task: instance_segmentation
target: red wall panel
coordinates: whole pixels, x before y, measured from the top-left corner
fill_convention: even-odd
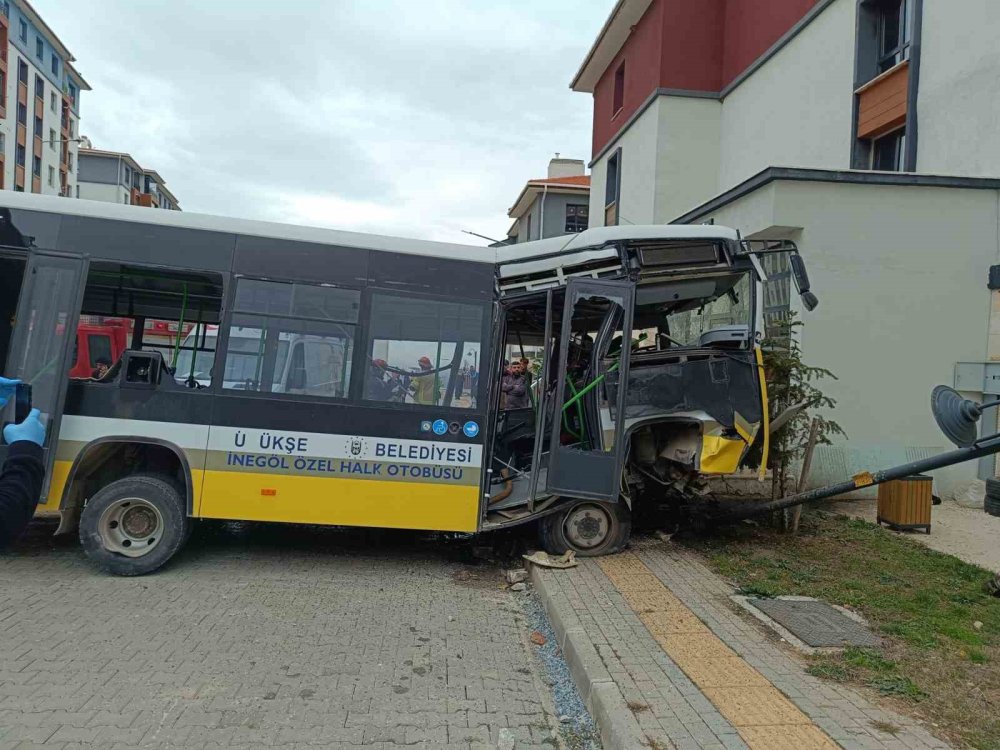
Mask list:
[[[764,3],[757,0],[726,0],[725,17],[725,40],[721,79],[724,86],[729,84],[800,20],[819,0],[768,0]]]
[[[662,41],[662,0],[655,0],[635,26],[627,41],[597,82],[594,92],[593,142],[593,154],[605,145],[659,84],[661,47]],[[613,110],[614,76],[624,59],[626,69],[623,108],[616,116]]]
[[[819,0],[675,0],[654,0],[636,25],[620,51],[599,79],[594,91],[593,155],[605,146],[657,87],[697,91],[719,91],[734,80],[810,10]],[[615,73],[624,59],[626,68],[623,107],[617,115],[613,110],[614,84]]]

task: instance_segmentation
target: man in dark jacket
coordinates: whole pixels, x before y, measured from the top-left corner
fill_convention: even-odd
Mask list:
[[[44,465],[42,459],[42,446],[44,442],[45,432],[38,409],[32,409],[28,417],[21,424],[11,424],[4,428],[3,435],[8,447],[6,460],[0,470],[0,549],[7,547],[19,536],[32,518],[40,496],[44,475]],[[18,381],[0,377],[0,409],[14,393]]]
[[[501,390],[504,397],[504,408],[508,410],[521,409],[531,407],[527,391],[527,382],[520,362],[514,362],[503,376],[501,384]]]

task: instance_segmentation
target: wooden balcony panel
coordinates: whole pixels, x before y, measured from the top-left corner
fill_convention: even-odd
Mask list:
[[[909,62],[906,60],[855,91],[859,98],[857,134],[859,138],[876,138],[905,125],[908,107],[908,92]]]

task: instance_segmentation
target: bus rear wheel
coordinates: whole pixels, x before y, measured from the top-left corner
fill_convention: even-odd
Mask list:
[[[560,555],[570,550],[582,557],[600,556],[617,552],[624,548],[629,539],[631,530],[631,514],[624,502],[612,503],[593,501],[578,501],[557,512],[543,518],[540,523],[540,533],[541,545],[549,554]]]
[[[80,517],[79,534],[85,553],[102,570],[120,576],[143,575],[157,570],[173,557],[189,536],[190,520],[186,514],[183,498],[173,484],[159,477],[148,475],[135,475],[112,482],[97,492],[87,503]]]

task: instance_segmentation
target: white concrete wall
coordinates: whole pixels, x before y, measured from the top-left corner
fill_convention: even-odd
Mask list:
[[[1000,45],[996,42],[1000,28],[1000,3],[995,0],[925,0],[918,102],[918,172],[1000,177],[1000,140],[997,136],[997,125],[1000,121]]]
[[[619,224],[653,224],[656,214],[654,201],[657,177],[657,149],[659,141],[659,108],[654,101],[643,113],[611,146],[593,166],[591,176],[591,189],[589,227],[604,226],[604,216],[607,161],[620,145],[622,151],[621,191],[619,206]]]
[[[120,185],[107,184],[101,183],[79,182],[79,199],[93,200],[123,204],[127,203],[128,195],[128,191]]]
[[[850,161],[856,3],[852,0],[837,0],[828,7],[778,53],[724,99],[722,108],[720,165],[717,192],[722,192],[769,166],[848,168]]]
[[[699,205],[716,193],[719,164],[719,150],[722,105],[718,100],[668,96],[662,96],[650,107],[658,109],[657,148],[655,158],[653,223],[666,223],[683,213]]]
[[[831,416],[847,431],[848,441],[817,449],[812,484],[825,483],[865,468],[880,468],[945,450],[950,447],[935,425],[929,410],[930,391],[937,384],[952,385],[956,362],[986,360],[991,295],[986,287],[989,266],[1000,262],[998,191],[989,190],[875,186],[780,182],[718,210],[715,221],[751,232],[766,229],[765,224],[803,228],[795,234],[821,305],[813,312],[801,313],[803,357],[808,364],[830,369],[839,380],[824,381],[822,389],[839,402]],[[973,462],[935,473],[937,491],[948,495],[960,482],[976,478],[978,466]]]

